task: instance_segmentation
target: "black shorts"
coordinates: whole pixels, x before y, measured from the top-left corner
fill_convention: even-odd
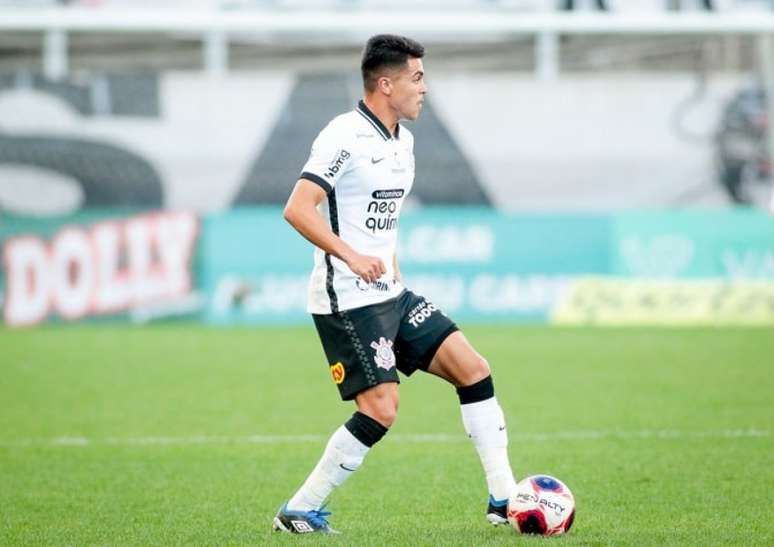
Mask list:
[[[327,358],[333,380],[337,385],[343,400],[353,400],[356,394],[381,383],[399,382],[397,370],[408,376],[418,369],[426,371],[437,350],[446,337],[458,329],[456,325],[432,303],[405,289],[398,297],[376,304],[336,313],[323,315],[313,314],[313,318]]]

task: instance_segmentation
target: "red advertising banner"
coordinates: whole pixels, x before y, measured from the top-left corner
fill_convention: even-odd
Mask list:
[[[3,318],[6,325],[18,327],[37,324],[54,317],[67,321],[131,311],[141,307],[169,303],[189,295],[194,287],[192,261],[199,232],[199,220],[195,214],[179,211],[163,211],[136,215],[125,218],[112,218],[89,224],[68,223],[63,225],[50,237],[34,233],[22,233],[6,239],[1,247],[4,276]]]

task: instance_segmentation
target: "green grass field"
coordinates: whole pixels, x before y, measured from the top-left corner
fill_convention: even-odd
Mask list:
[[[578,514],[569,535],[551,539],[520,537],[507,528],[490,528],[483,516],[487,494],[476,452],[463,433],[455,392],[437,379],[418,374],[402,384],[400,417],[387,438],[373,449],[360,470],[331,500],[332,524],[345,533],[335,537],[280,536],[269,531],[275,509],[297,488],[316,461],[329,434],[352,413],[353,407],[339,401],[313,328],[224,330],[181,325],[161,327],[64,327],[0,333],[0,544],[115,545],[183,544],[490,545],[553,543],[567,545],[761,545],[774,543],[771,505],[774,491],[774,333],[769,329],[710,330],[572,329],[529,327],[470,327],[465,333],[493,365],[496,390],[509,422],[511,459],[516,476],[545,472],[561,477],[575,492]]]

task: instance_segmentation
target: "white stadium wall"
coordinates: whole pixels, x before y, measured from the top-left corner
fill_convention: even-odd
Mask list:
[[[211,77],[193,73],[166,72],[159,75],[76,78],[62,85],[31,76],[0,77],[0,210],[22,214],[66,214],[85,207],[119,206],[184,208],[200,212],[220,211],[235,205],[278,204],[288,195],[312,141],[327,119],[353,106],[360,93],[356,74],[304,75],[278,71]],[[494,205],[506,211],[595,211],[683,206],[723,206],[730,202],[715,177],[712,136],[719,125],[723,104],[746,82],[738,77],[712,77],[700,96],[693,97],[697,84],[694,74],[616,74],[566,77],[550,84],[529,77],[496,73],[433,73],[430,65],[428,107],[420,121],[408,125],[417,137],[417,178],[413,203]]]

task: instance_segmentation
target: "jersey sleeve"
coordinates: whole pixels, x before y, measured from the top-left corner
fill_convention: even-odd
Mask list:
[[[328,125],[313,142],[309,158],[303,168],[300,178],[312,181],[322,187],[326,192],[330,192],[344,173],[351,168],[353,157],[352,148],[340,132]]]

